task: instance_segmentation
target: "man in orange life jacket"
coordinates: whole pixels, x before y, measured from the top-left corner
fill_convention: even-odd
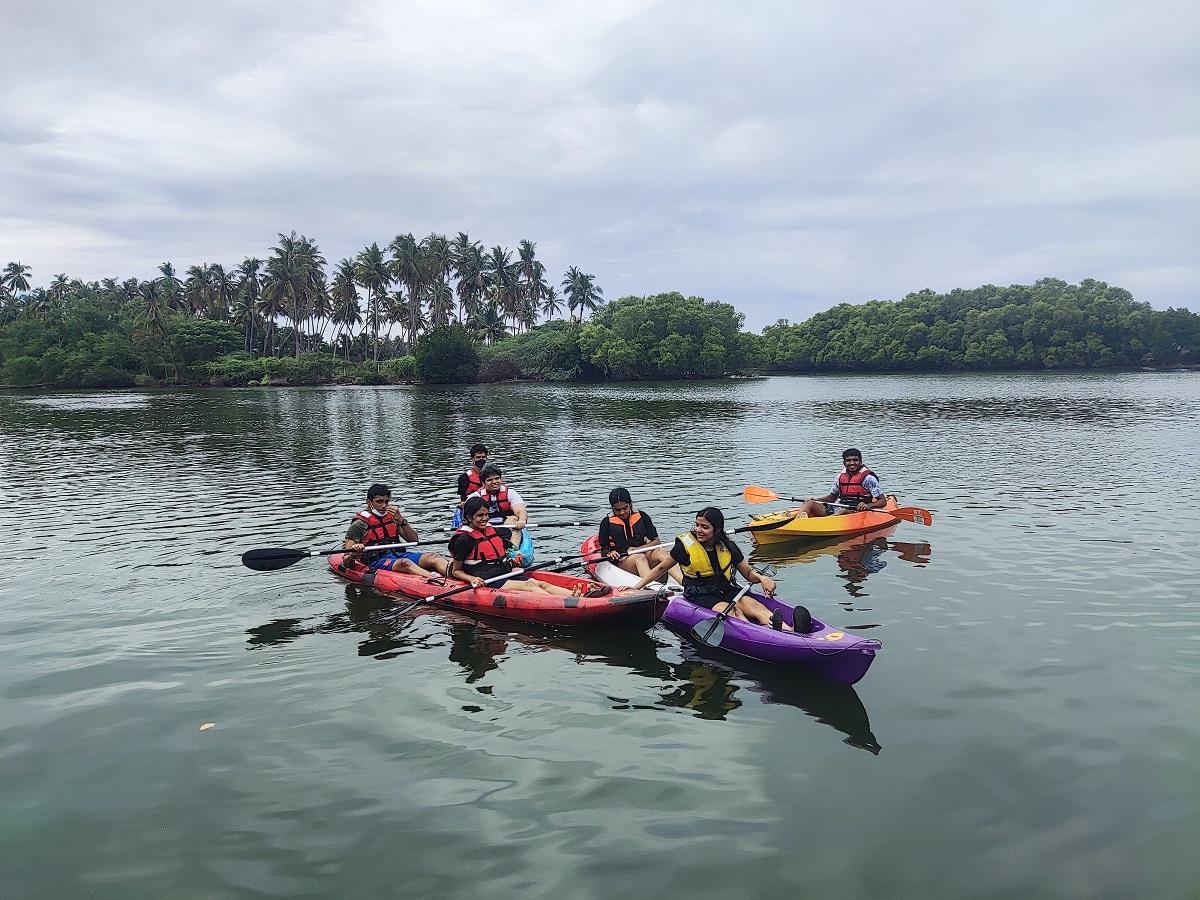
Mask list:
[[[855,448],[849,448],[842,453],[844,468],[831,487],[830,492],[823,496],[806,500],[801,511],[808,516],[820,516],[844,514],[886,506],[887,499],[875,475],[864,465],[861,452]]]
[[[353,516],[343,545],[347,551],[363,554],[363,561],[375,568],[383,568],[412,575],[429,576],[447,574],[448,561],[437,553],[423,553],[418,550],[407,551],[399,547],[387,550],[371,551],[370,546],[376,544],[417,543],[418,535],[396,507],[390,504],[391,491],[387,485],[377,483],[371,485],[367,493],[367,508]]]
[[[522,497],[516,490],[503,483],[501,469],[488,464],[480,473],[483,480],[483,488],[471,496],[481,497],[489,510],[489,523],[493,526],[503,526],[512,530],[511,544],[519,546],[522,539],[521,529],[528,523],[528,514]]]

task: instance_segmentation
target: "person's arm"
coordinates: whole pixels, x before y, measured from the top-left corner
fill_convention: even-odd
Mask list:
[[[366,548],[362,542],[367,530],[366,525],[357,518],[352,521],[345,538],[344,545],[344,549],[352,553],[360,553]]]
[[[415,531],[396,506],[389,506],[388,510],[397,524],[400,540],[407,542],[415,542],[419,539]]]
[[[868,475],[863,481],[863,487],[871,493],[873,500],[868,503],[860,503],[857,508],[861,510],[881,508],[886,505],[887,499],[877,479],[874,475]]]
[[[448,576],[467,582],[476,587],[483,585],[483,579],[469,574],[464,570],[463,563],[471,551],[470,539],[463,535],[454,535],[451,539],[448,547],[451,557],[448,568]]]
[[[643,511],[642,514],[645,530],[646,540],[644,546],[657,546],[661,544],[659,534],[650,516]]]
[[[677,564],[682,565],[682,561],[687,559],[687,553],[677,538],[669,554],[651,569],[645,576],[641,577],[634,586],[635,589],[643,588],[652,581],[656,579]],[[676,557],[676,551],[683,555],[683,560]]]
[[[776,583],[770,578],[755,571],[744,558],[737,565],[737,570],[752,584],[758,584],[768,596],[774,596],[776,589]]]
[[[605,517],[600,524],[598,531],[599,550],[602,554],[606,554],[609,559],[614,562],[618,560],[622,554],[612,533],[609,519]]]
[[[523,528],[528,522],[527,506],[522,502],[512,503],[512,513],[510,517],[515,521],[508,523],[510,527]]]

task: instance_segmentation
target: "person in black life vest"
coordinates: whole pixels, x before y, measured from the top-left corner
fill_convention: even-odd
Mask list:
[[[487,464],[489,450],[483,443],[475,443],[470,450],[472,461],[471,467],[458,477],[457,492],[460,498],[459,507],[470,494],[478,492],[483,486],[483,480],[480,474]]]
[[[600,523],[598,535],[600,548],[614,564],[633,574],[644,575],[656,564],[670,558],[668,550],[661,546],[659,535],[649,515],[641,510],[634,510],[630,493],[625,487],[618,487],[611,490],[608,498],[612,513]],[[682,571],[673,562],[668,572],[677,582],[682,582]],[[630,549],[651,546],[657,548],[644,552],[629,554]]]
[[[513,563],[505,557],[509,543],[496,528],[489,524],[489,509],[480,496],[471,496],[463,503],[464,522],[453,534],[449,542],[451,576],[479,587],[492,578],[505,575],[513,570]],[[523,575],[515,575],[509,579],[491,582],[489,587],[552,594],[579,596],[582,592],[531,579]]]
[[[519,545],[522,537],[521,530],[528,522],[528,516],[525,504],[520,494],[503,482],[501,470],[497,467],[488,464],[480,473],[483,480],[483,488],[472,495],[481,498],[488,508],[490,516],[489,523],[494,526],[503,526],[512,530],[512,542],[514,546]]]
[[[849,448],[842,453],[844,467],[826,495],[806,500],[800,511],[800,515],[817,516],[835,515],[880,508],[886,505],[887,499],[875,475],[864,465],[861,452],[855,448]]]
[[[684,596],[691,602],[718,612],[722,612],[741,588],[733,580],[734,571],[739,572],[751,583],[760,585],[767,595],[774,597],[776,586],[772,579],[753,570],[736,544],[724,531],[724,514],[716,507],[706,507],[697,513],[693,529],[677,538],[667,560],[659,563],[638,581],[634,588],[642,588],[667,571],[675,562],[682,568]],[[776,630],[792,630],[792,626],[783,622],[781,613],[769,609],[747,593],[740,598],[729,616],[770,626]]]
[[[391,490],[386,484],[371,484],[367,492],[367,508],[353,517],[344,542],[344,549],[354,554],[363,554],[363,561],[374,568],[383,568],[404,573],[428,577],[448,574],[448,561],[438,554],[430,552],[406,551],[402,548],[372,552],[369,548],[374,544],[417,543],[418,535],[396,506],[390,505]]]

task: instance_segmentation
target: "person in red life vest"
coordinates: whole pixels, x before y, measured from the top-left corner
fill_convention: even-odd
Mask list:
[[[390,504],[391,490],[386,484],[375,483],[367,491],[367,508],[353,516],[345,538],[344,548],[352,553],[362,554],[363,561],[372,567],[428,577],[448,574],[449,561],[435,552],[406,551],[402,548],[376,551],[369,550],[372,545],[418,542],[418,535],[396,507]]]
[[[483,443],[475,443],[470,449],[472,460],[472,465],[467,471],[459,475],[457,487],[457,492],[460,498],[459,506],[473,493],[480,491],[483,487],[483,480],[480,473],[486,467],[489,450]]]
[[[842,453],[844,467],[826,495],[806,500],[800,511],[800,515],[815,516],[835,515],[884,507],[887,499],[875,475],[864,465],[861,452],[855,448],[849,448]]]
[[[693,603],[721,613],[741,590],[734,578],[734,572],[742,574],[750,583],[759,585],[768,596],[774,596],[777,587],[773,579],[754,571],[737,545],[724,530],[724,514],[717,507],[706,507],[697,512],[693,528],[676,539],[667,560],[657,564],[635,584],[635,589],[643,588],[675,564],[682,568],[684,597]],[[772,610],[746,592],[737,602],[729,616],[769,626],[775,630],[793,630],[778,610]]]
[[[464,522],[454,533],[449,541],[450,563],[450,576],[480,587],[485,581],[505,575],[514,570],[513,563],[507,557],[508,542],[496,528],[489,524],[489,510],[484,499],[474,494],[466,500],[463,508]],[[573,590],[532,579],[527,576],[518,574],[506,579],[490,582],[489,587],[550,594],[580,596],[582,589]]]
[[[659,535],[649,515],[641,510],[634,510],[630,493],[625,487],[618,487],[611,490],[608,498],[612,513],[600,523],[598,535],[600,548],[614,564],[627,571],[640,576],[648,573],[654,565],[670,557],[668,550],[661,546]],[[676,565],[668,570],[669,575],[678,583],[682,583],[682,570]],[[631,549],[653,545],[653,550],[630,554]]]
[[[520,494],[502,482],[502,474],[500,468],[490,465],[482,469],[483,489],[471,495],[483,500],[489,511],[489,524],[496,526],[503,526],[512,530],[512,544],[518,547],[522,538],[521,530],[528,522],[526,506]]]

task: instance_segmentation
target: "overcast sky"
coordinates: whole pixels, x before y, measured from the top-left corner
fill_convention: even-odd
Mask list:
[[[608,299],[673,290],[734,304],[754,331],[782,317],[796,322],[838,303],[900,298],[910,291],[1091,277],[1124,287],[1156,307],[1200,305],[1200,3],[1190,0],[811,2],[804,0],[512,0],[508,2],[263,0],[0,0],[0,263],[19,259],[43,286],[58,272],[87,279],[154,276],[161,261],[187,266],[267,256],[278,232],[296,231],[315,239],[330,263],[403,233],[466,233],[489,247],[533,240],[554,284],[571,264],[593,274]]]

